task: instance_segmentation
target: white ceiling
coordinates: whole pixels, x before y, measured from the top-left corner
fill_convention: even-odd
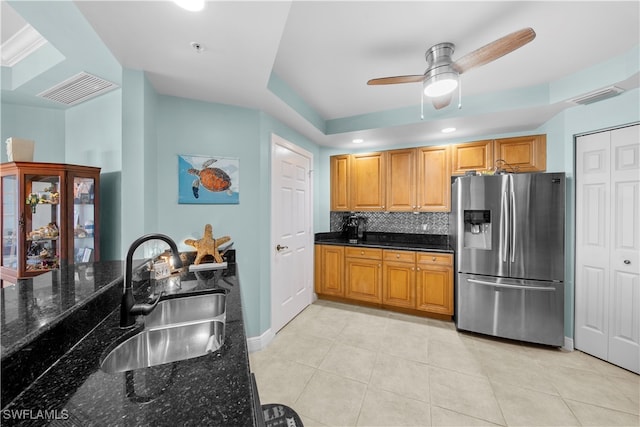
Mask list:
[[[364,146],[391,145],[417,141],[442,139],[439,130],[446,125],[456,126],[460,132],[445,138],[458,138],[534,129],[568,105],[551,100],[524,107],[516,101],[510,109],[509,100],[518,92],[537,87],[545,88],[583,70],[624,54],[637,47],[640,40],[639,1],[611,2],[559,2],[359,1],[260,1],[208,2],[204,11],[197,13],[183,11],[169,1],[75,1],[76,5],[120,64],[127,68],[144,70],[158,93],[263,110],[319,144],[346,147],[354,136],[362,136],[368,141]],[[420,84],[367,86],[365,81],[377,77],[423,73],[426,66],[423,53],[430,45],[446,41],[456,44],[454,60],[506,34],[530,26],[538,33],[535,40],[509,55],[462,75],[462,110],[457,110],[454,104],[444,112],[437,112],[429,105],[425,105],[424,120],[420,120]],[[402,126],[391,120],[392,126],[355,125],[339,132],[320,130],[267,88],[272,71],[327,123],[377,113],[382,124],[386,113],[409,115]],[[501,107],[478,107],[474,100],[496,101]],[[638,87],[637,69],[636,77],[619,84],[628,88]],[[199,42],[206,50],[197,54],[190,42]],[[3,16],[3,42],[6,24]]]

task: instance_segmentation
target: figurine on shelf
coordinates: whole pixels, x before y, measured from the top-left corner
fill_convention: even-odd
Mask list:
[[[36,206],[39,202],[39,198],[37,193],[31,193],[27,196],[26,200],[26,204],[30,206],[31,208],[32,213],[36,214]]]

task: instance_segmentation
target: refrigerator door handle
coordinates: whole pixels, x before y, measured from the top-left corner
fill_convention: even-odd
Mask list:
[[[519,289],[539,291],[547,291],[551,292],[557,290],[552,287],[527,286],[520,285],[504,284],[492,282],[488,282],[474,279],[468,279],[468,282],[476,284],[484,285],[489,286],[506,288],[515,289]]]
[[[501,205],[501,217],[503,233],[503,240],[501,246],[503,262],[507,261],[508,244],[509,220],[508,208],[507,199],[507,193],[503,192],[502,196]]]
[[[511,224],[512,228],[511,233],[511,245],[510,249],[511,257],[511,262],[515,262],[516,244],[516,217],[517,219],[516,211],[516,207],[515,192],[511,191]]]

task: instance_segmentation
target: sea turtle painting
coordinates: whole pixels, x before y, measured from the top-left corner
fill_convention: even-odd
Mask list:
[[[202,164],[202,169],[189,168],[187,172],[198,177],[193,181],[192,186],[193,195],[196,199],[199,198],[199,190],[200,186],[212,192],[218,192],[227,191],[228,194],[231,194],[231,178],[224,170],[214,167],[209,167],[218,161],[215,159],[209,159]]]

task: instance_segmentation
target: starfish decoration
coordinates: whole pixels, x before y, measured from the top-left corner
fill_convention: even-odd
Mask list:
[[[212,226],[209,224],[205,224],[204,236],[200,239],[196,240],[192,239],[186,239],[183,243],[195,247],[197,251],[197,255],[193,264],[199,264],[206,255],[212,255],[215,261],[222,264],[223,260],[217,248],[222,244],[231,240],[232,239],[228,236],[221,237],[217,239],[213,238]]]

